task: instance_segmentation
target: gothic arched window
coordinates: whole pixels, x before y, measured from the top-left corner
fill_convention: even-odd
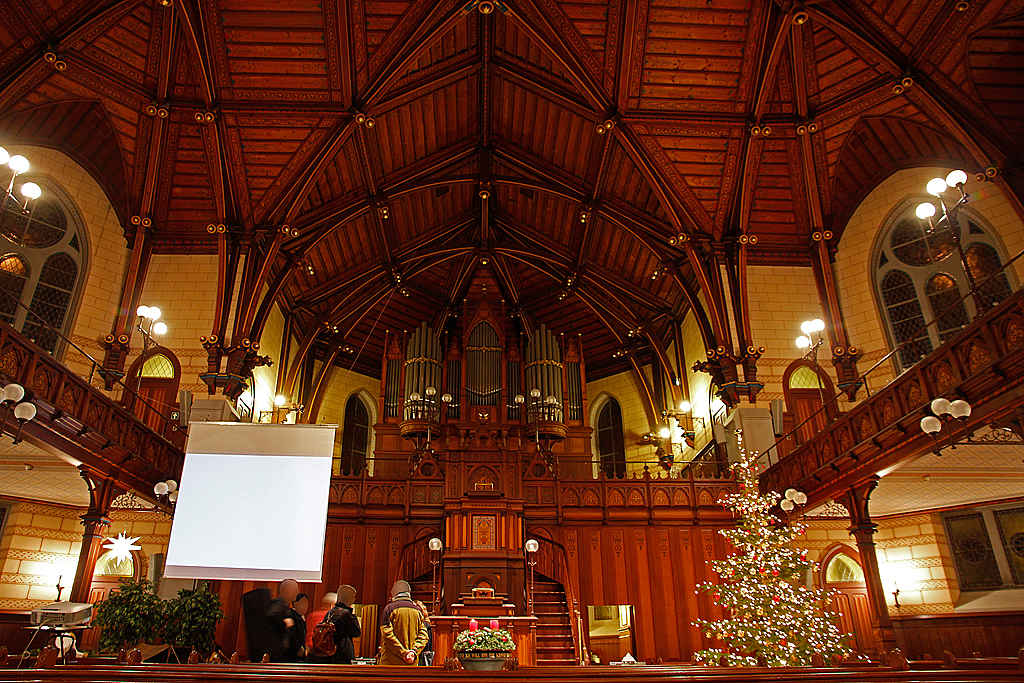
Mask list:
[[[608,398],[598,415],[596,441],[600,466],[607,477],[624,477],[626,472],[626,464],[621,409],[617,400],[613,398]]]
[[[342,446],[340,460],[340,473],[345,475],[358,474],[363,470],[369,454],[370,438],[370,423],[369,412],[363,400],[357,395],[353,394],[346,403],[342,437]]]
[[[31,178],[43,188],[43,195],[26,214],[17,202],[8,199],[0,210],[0,272],[0,319],[10,324],[45,350],[56,355],[61,349],[60,337],[53,330],[67,334],[85,263],[84,228],[72,201],[59,185],[44,177]]]
[[[998,240],[977,215],[962,207],[950,230],[946,220],[927,221],[916,218],[915,209],[923,197],[906,197],[892,214],[881,234],[875,252],[875,282],[892,348],[907,343],[898,353],[898,365],[903,369],[912,365],[969,324],[973,318],[1008,297],[1012,291],[1007,272],[998,272],[1002,264]],[[968,271],[978,285],[982,311],[971,297],[964,298],[969,292]],[[957,231],[963,250],[962,260],[952,230]],[[938,321],[923,331],[924,325],[934,320]]]

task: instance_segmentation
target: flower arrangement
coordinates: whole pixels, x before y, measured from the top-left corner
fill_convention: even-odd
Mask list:
[[[454,645],[455,652],[459,653],[482,652],[510,652],[516,649],[511,633],[507,630],[498,628],[496,619],[491,621],[491,627],[478,628],[475,620],[471,620],[469,629],[462,631],[457,635]]]

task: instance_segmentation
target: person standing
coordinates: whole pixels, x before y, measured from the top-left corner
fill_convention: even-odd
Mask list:
[[[356,590],[351,585],[341,585],[337,593],[337,604],[327,618],[335,625],[334,640],[336,647],[335,655],[331,661],[336,664],[351,664],[355,657],[353,639],[361,636],[361,629],[358,619],[354,613],[353,606],[356,596]]]
[[[305,657],[307,652],[305,647],[307,624],[305,619],[309,606],[309,597],[304,593],[299,593],[296,597],[292,604],[292,618],[294,623],[293,630],[289,638],[289,646],[287,655],[294,658],[293,661],[302,661]]]
[[[281,663],[298,661],[297,655],[291,653],[291,644],[294,636],[295,620],[293,616],[292,604],[300,592],[298,584],[294,579],[287,579],[278,584],[278,597],[271,601],[266,614],[266,618],[274,640],[268,653],[272,662]]]
[[[327,614],[334,608],[337,601],[337,594],[333,592],[329,592],[324,595],[320,608],[310,613],[307,619],[307,631],[305,643],[307,654],[313,656],[313,644],[312,640],[314,627],[324,621]]]
[[[428,633],[425,618],[411,598],[411,588],[407,581],[398,580],[391,589],[391,601],[382,612],[380,620],[381,636],[381,645],[378,658],[380,665],[416,665],[419,656],[427,645]]]
[[[420,611],[424,618],[427,628],[427,643],[424,649],[419,656],[419,666],[432,666],[434,657],[433,636],[433,627],[430,618],[430,612],[422,601],[415,600],[414,603]]]

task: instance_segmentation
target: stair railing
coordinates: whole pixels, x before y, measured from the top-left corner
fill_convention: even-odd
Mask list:
[[[573,590],[567,552],[561,543],[538,536],[534,536],[539,545],[534,561],[537,563],[534,569],[538,572],[558,582],[563,586],[569,611],[570,629],[572,636],[574,652],[574,659],[577,664],[583,664],[583,622],[579,604]]]

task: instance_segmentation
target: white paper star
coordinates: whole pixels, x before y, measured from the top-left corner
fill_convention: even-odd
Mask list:
[[[103,548],[112,552],[119,563],[125,562],[131,555],[132,551],[141,549],[142,547],[134,544],[141,537],[128,537],[121,531],[116,538],[107,538],[106,543]]]

